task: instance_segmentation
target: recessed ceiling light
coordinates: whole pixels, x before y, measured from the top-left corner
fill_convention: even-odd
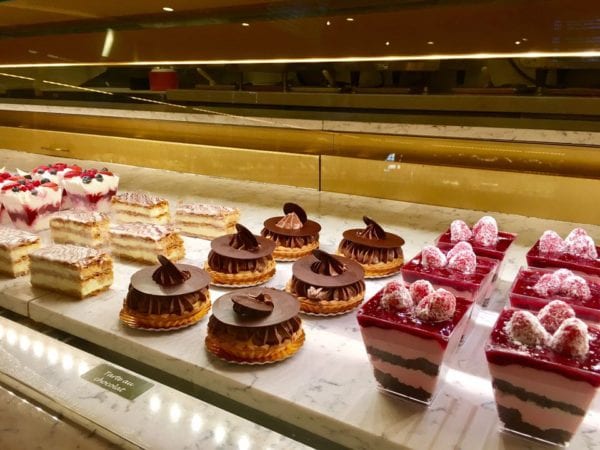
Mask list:
[[[387,40],[385,43],[386,46],[389,46],[390,44],[389,40],[388,42]]]
[[[427,44],[430,45],[434,45],[434,41],[428,41]]]
[[[175,10],[171,7],[166,6],[162,8],[163,11],[168,12],[172,12]]]
[[[355,19],[351,17],[347,17],[346,20],[346,21],[351,22],[355,21],[353,20]]]
[[[515,40],[515,45],[520,45],[521,43],[521,41],[517,40],[516,42]]]
[[[330,26],[331,24],[332,23],[328,20],[326,23],[327,26]]]
[[[248,27],[250,26],[250,24],[245,22],[241,24],[243,25],[241,26]]]

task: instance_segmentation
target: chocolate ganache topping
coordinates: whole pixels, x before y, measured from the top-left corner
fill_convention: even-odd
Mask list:
[[[262,292],[254,294],[244,294],[234,295],[231,297],[233,305],[233,309],[239,316],[251,318],[266,316],[273,312],[274,306],[271,296]]]
[[[372,219],[367,216],[363,216],[363,220],[367,227],[363,230],[357,233],[358,235],[368,239],[376,239],[380,240],[386,238],[386,233],[382,227],[376,222]]]
[[[247,228],[240,224],[236,224],[237,233],[232,236],[229,245],[236,249],[251,251],[255,251],[259,248],[259,244],[256,238]]]
[[[179,285],[183,283],[191,277],[191,273],[187,270],[182,271],[167,258],[162,255],[158,255],[158,261],[160,262],[160,266],[156,269],[152,275],[152,279],[159,285],[167,287]]]
[[[283,210],[286,215],[295,215],[303,226],[307,221],[307,215],[303,208],[298,205],[294,203],[289,202],[284,204]]]
[[[306,212],[297,204],[288,202],[284,204],[283,209],[285,216],[279,216],[270,218],[265,221],[261,235],[269,239],[274,242],[279,246],[289,248],[299,248],[316,243],[318,244],[320,225],[312,220],[308,220]]]
[[[336,276],[340,275],[345,272],[346,266],[342,262],[335,258],[330,254],[316,248],[312,253],[317,260],[311,264],[311,269],[314,273],[331,276]]]

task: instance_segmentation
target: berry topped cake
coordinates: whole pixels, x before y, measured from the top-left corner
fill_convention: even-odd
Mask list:
[[[528,311],[507,309],[501,313],[485,348],[500,419],[508,430],[554,444],[563,445],[567,444],[583,420],[600,384],[600,328],[589,326],[575,316],[573,309],[563,301],[554,301],[547,305],[536,315]]]
[[[66,190],[73,208],[76,209],[105,212],[110,212],[111,198],[116,194],[119,181],[119,177],[115,175],[107,169],[105,168],[99,170],[93,169],[79,170],[75,170],[65,173],[63,180],[64,189]]]
[[[490,216],[483,216],[479,220],[471,229],[463,220],[455,220],[451,223],[450,228],[437,238],[436,245],[443,250],[448,250],[454,246],[458,242],[466,242],[470,243],[476,255],[496,259],[502,263],[507,251],[517,237],[516,234],[498,230],[498,226],[496,220]]]
[[[463,297],[479,304],[491,294],[493,277],[497,270],[498,260],[477,256],[468,242],[460,242],[446,252],[434,246],[426,246],[420,253],[405,264],[402,269],[402,275],[404,280],[411,283],[420,279],[429,280],[435,287],[442,287],[452,292],[457,296]]]
[[[595,245],[594,241],[583,228],[574,228],[564,240],[554,231],[550,230],[545,231],[540,238],[527,254],[527,261],[529,266],[545,268],[546,267],[566,268],[576,272],[600,277],[600,261],[598,257],[599,248]]]
[[[7,225],[11,223],[10,217],[7,212],[2,202],[2,196],[0,196],[0,225]],[[10,173],[3,170],[5,169],[0,169],[0,190],[7,184],[12,182],[11,178],[14,176]]]
[[[468,322],[471,308],[473,303],[463,298],[457,297],[445,289],[436,289],[426,280],[417,280],[408,288],[400,282],[391,282],[360,308],[357,316],[365,346],[373,367],[376,380],[383,390],[427,404],[431,402],[437,384],[444,359],[451,354],[458,345]]]
[[[31,171],[32,180],[39,180],[46,179],[57,184],[62,188],[64,187],[63,180],[66,173],[82,171],[81,167],[74,165],[69,165],[65,163],[59,162],[54,164],[42,165],[35,168]],[[68,209],[71,205],[66,190],[63,190],[63,197],[61,207],[61,209]]]
[[[309,254],[315,249],[319,247],[319,232],[322,228],[318,223],[308,219],[306,213],[300,206],[293,203],[287,203],[283,205],[284,216],[277,216],[266,220],[261,235],[275,242],[276,246],[273,254],[274,260],[289,261],[293,261]]]
[[[392,275],[399,272],[404,261],[402,247],[404,240],[398,235],[385,231],[379,224],[369,217],[364,216],[363,220],[366,225],[365,229],[352,229],[344,231],[343,238],[338,247],[338,253],[356,261],[362,266],[365,271],[365,278],[378,278]]]
[[[356,261],[342,256],[332,255],[317,249],[310,255],[304,257],[295,262],[292,268],[293,276],[286,286],[286,290],[298,298],[302,312],[318,315],[332,315],[346,313],[358,307],[363,300],[365,293],[364,270]]]
[[[60,209],[62,194],[62,190],[58,185],[47,180],[35,181],[30,180],[23,177],[14,177],[2,187],[1,200],[13,224],[18,228],[28,231],[38,231],[49,228],[49,221],[50,215]]]
[[[521,268],[515,279],[510,292],[510,303],[514,307],[537,311],[554,299],[559,299],[571,305],[580,318],[600,323],[600,281],[591,277],[577,275],[567,269],[555,269]]]

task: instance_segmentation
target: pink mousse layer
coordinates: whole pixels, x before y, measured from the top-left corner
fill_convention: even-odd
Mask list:
[[[600,277],[600,259],[591,260],[575,256],[565,253],[560,253],[542,254],[539,250],[539,239],[534,246],[529,250],[526,256],[528,265],[533,267],[546,268],[566,268],[578,273],[591,275],[596,277]],[[595,247],[600,255],[600,247]]]
[[[465,274],[461,272],[447,267],[439,268],[426,268],[421,265],[421,252],[419,254],[407,262],[402,268],[402,277],[406,282],[411,283],[420,279],[424,279],[430,281],[436,288],[441,287],[450,291],[455,295],[480,304],[491,294],[494,276],[497,272],[499,261],[495,259],[482,257],[477,256],[477,264],[475,273],[471,274]]]
[[[534,311],[538,311],[551,301],[558,299],[563,301],[571,305],[579,318],[594,322],[600,322],[600,281],[593,277],[582,275],[587,282],[592,296],[588,299],[579,299],[556,294],[546,297],[539,294],[533,289],[535,285],[544,274],[552,273],[557,269],[521,268],[511,288],[509,295],[511,306]]]

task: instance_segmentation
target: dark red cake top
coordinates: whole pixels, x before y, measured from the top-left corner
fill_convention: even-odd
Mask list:
[[[361,326],[366,327],[372,326],[389,329],[397,329],[427,339],[436,339],[445,349],[454,330],[472,306],[472,302],[460,297],[455,297],[449,292],[443,289],[434,290],[425,280],[419,280],[411,285],[410,289],[397,282],[391,282],[360,308],[357,317]]]
[[[0,172],[0,183],[5,181],[11,178],[13,175],[8,172]]]
[[[487,358],[489,362],[501,365],[517,364],[556,373],[571,379],[587,382],[596,387],[600,386],[600,327],[588,326],[573,315],[562,302],[553,302],[557,312],[550,312],[558,319],[554,321],[547,321],[547,311],[554,306],[548,305],[536,316],[530,312],[516,309],[506,309],[502,311],[494,327],[485,348]],[[549,323],[560,326],[552,334],[543,326]]]

